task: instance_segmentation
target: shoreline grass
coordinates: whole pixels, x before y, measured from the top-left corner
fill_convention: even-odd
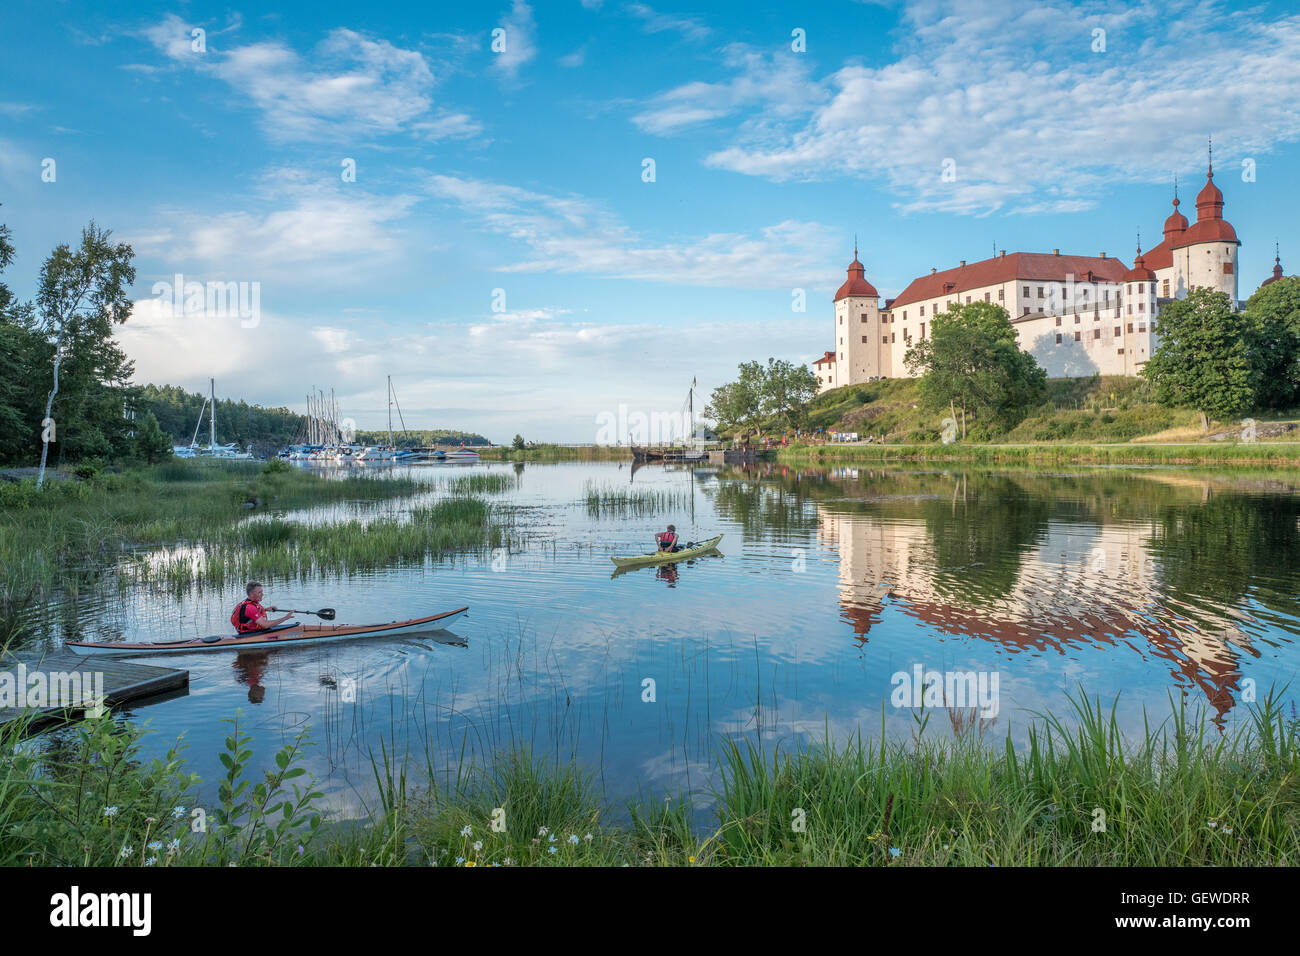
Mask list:
[[[777,460],[788,464],[906,461],[1066,464],[1084,465],[1135,464],[1193,465],[1198,464],[1248,465],[1287,468],[1300,468],[1300,443],[1225,443],[1219,444],[1053,444],[1049,443],[1011,444],[955,443],[949,445],[896,444],[848,445],[841,444],[813,445],[795,444],[777,451]]]
[[[522,462],[601,461],[630,460],[632,456],[630,448],[625,446],[588,445],[580,446],[570,446],[546,443],[541,443],[522,449],[515,449],[507,446],[479,449],[480,459],[487,460]]]
[[[378,801],[368,821],[325,821],[310,777],[297,785],[306,733],[283,746],[263,784],[247,789],[251,741],[237,724],[228,740],[212,833],[195,837],[185,825],[198,780],[187,772],[179,745],[149,764],[139,759],[141,729],[103,717],[78,723],[71,745],[33,749],[11,728],[0,734],[0,864],[126,865],[181,864],[301,865],[626,866],[1232,866],[1291,865],[1300,859],[1300,719],[1284,717],[1272,692],[1230,736],[1178,700],[1167,718],[1127,741],[1117,727],[1116,708],[1079,694],[1070,720],[1041,714],[1020,749],[1008,738],[999,746],[971,728],[952,739],[927,739],[923,713],[911,740],[884,743],[853,737],[775,753],[746,737],[721,739],[712,823],[698,828],[690,800],[650,793],[629,801],[622,817],[599,797],[592,776],[575,765],[523,751],[498,753],[492,766],[457,767],[449,783],[438,783],[429,754],[424,783],[382,745],[371,760]]]

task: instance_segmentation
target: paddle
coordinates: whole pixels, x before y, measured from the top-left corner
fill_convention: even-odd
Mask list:
[[[333,620],[336,615],[335,609],[329,608],[323,608],[316,611],[306,610],[286,609],[275,607],[266,609],[273,612],[279,612],[299,614],[308,614],[317,616],[324,620]]]

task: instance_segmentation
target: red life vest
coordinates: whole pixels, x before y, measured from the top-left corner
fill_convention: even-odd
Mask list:
[[[232,624],[238,632],[243,633],[262,630],[256,623],[264,614],[264,609],[257,602],[247,599],[238,604],[233,611],[230,619]]]
[[[656,540],[660,550],[666,551],[670,551],[676,546],[678,539],[677,535],[672,532],[664,532],[656,535]]]

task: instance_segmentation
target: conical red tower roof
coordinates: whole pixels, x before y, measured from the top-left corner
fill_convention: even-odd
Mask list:
[[[856,247],[854,257],[847,270],[847,278],[834,296],[835,301],[848,296],[856,296],[878,298],[880,293],[865,279],[865,270],[863,264],[858,260]]]

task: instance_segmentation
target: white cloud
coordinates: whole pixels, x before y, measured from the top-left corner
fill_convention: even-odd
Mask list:
[[[644,3],[629,3],[626,7],[627,13],[642,21],[642,26],[645,32],[652,34],[664,32],[676,32],[688,40],[701,41],[707,38],[711,33],[710,29],[696,18],[671,16],[660,13]]]
[[[276,278],[356,281],[361,264],[391,257],[402,250],[396,224],[405,218],[420,198],[412,195],[379,195],[340,181],[314,179],[300,170],[284,167],[267,171],[257,192],[247,200],[252,209],[164,208],[157,212],[157,221],[128,236],[136,250],[164,260],[173,270],[222,269],[221,279],[250,281]]]
[[[504,76],[510,80],[516,79],[519,69],[536,56],[536,28],[531,7],[525,0],[513,0],[510,12],[501,19],[499,26],[505,30],[505,49],[493,55],[493,66]]]
[[[1226,164],[1300,137],[1300,57],[1300,15],[1267,20],[1259,12],[1236,11],[1218,0],[1180,0],[1168,5],[1141,4],[1114,12],[1104,6],[1007,0],[915,0],[902,10],[895,61],[873,66],[850,61],[815,83],[787,62],[733,56],[727,63],[733,78],[723,83],[686,83],[650,99],[632,119],[643,130],[662,134],[745,110],[748,117],[731,124],[730,143],[706,156],[707,165],[779,181],[849,176],[884,181],[899,197],[902,210],[1052,212],[1089,208],[1095,190],[1118,177],[1144,182],[1167,181],[1170,171],[1201,167],[1206,135],[1213,134]],[[1106,52],[1093,52],[1094,30],[1105,30]],[[946,159],[955,161],[956,181],[942,178]]]
[[[482,129],[467,113],[436,106],[432,95],[438,79],[423,55],[345,28],[333,29],[306,58],[281,41],[254,42],[222,49],[210,42],[205,53],[191,50],[190,25],[172,14],[142,32],[169,60],[223,80],[261,113],[263,129],[274,140],[377,136],[407,130],[433,140],[473,137]]]
[[[827,264],[837,260],[836,232],[816,223],[788,220],[762,228],[756,234],[714,233],[677,243],[653,243],[636,234],[599,204],[580,196],[557,196],[485,181],[436,174],[428,183],[433,196],[452,202],[489,231],[525,244],[530,254],[500,271],[532,273],[575,273],[706,286],[773,289],[830,284],[837,272]]]

